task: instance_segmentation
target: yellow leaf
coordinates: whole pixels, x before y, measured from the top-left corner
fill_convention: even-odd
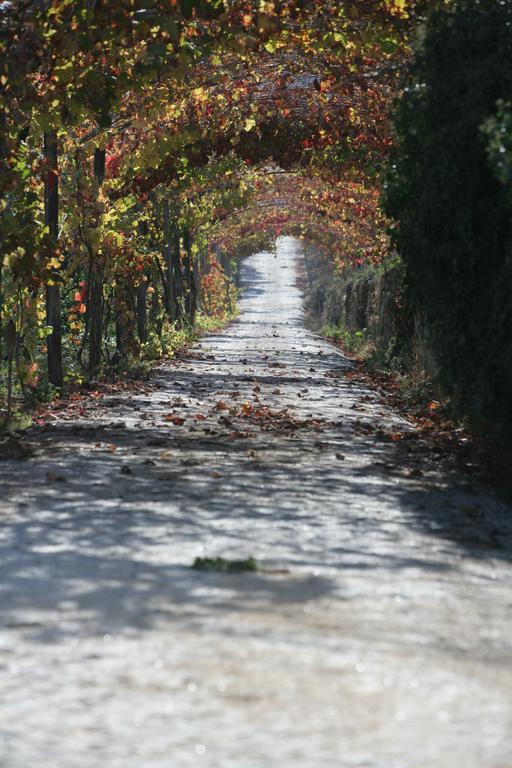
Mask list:
[[[204,102],[208,100],[208,96],[204,88],[200,87],[193,89],[193,95],[196,100],[200,102]]]

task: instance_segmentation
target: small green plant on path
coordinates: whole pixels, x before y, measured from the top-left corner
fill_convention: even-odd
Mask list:
[[[205,558],[199,557],[195,558],[192,568],[196,570],[227,573],[254,572],[258,570],[258,564],[255,557],[251,556],[242,560],[233,560],[220,557],[216,558]]]

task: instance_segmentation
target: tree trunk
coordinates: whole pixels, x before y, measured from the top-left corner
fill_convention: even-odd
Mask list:
[[[123,312],[122,309],[124,302],[123,290],[121,286],[121,278],[117,276],[116,285],[114,293],[115,315],[116,341],[117,358],[118,360],[124,357],[127,352],[126,335],[126,331]]]
[[[3,358],[3,259],[0,259],[0,365]]]
[[[203,277],[207,271],[207,250],[203,249],[198,253],[197,258],[196,280],[197,288],[197,305],[198,309],[202,308],[203,293],[202,288],[202,283]]]
[[[56,285],[47,286],[46,293],[46,319],[47,325],[52,327],[52,331],[47,338],[47,356],[49,381],[56,387],[61,388],[63,384],[61,321],[61,310],[60,287]],[[45,222],[56,249],[58,239],[58,216],[59,208],[58,185],[58,148],[56,131],[51,130],[44,133],[44,155],[47,167],[45,178]]]
[[[164,293],[164,306],[170,320],[172,320],[173,309],[172,306],[171,281],[172,274],[171,245],[170,214],[168,200],[163,200],[162,240],[162,255],[164,263],[164,269],[161,273],[162,285]]]
[[[90,292],[88,304],[89,318],[89,375],[92,376],[96,375],[100,367],[101,361],[101,349],[103,337],[103,280],[102,275],[98,269],[93,265],[91,272],[89,284],[90,288]]]
[[[163,207],[163,254],[166,267],[165,276],[165,304],[169,319],[172,322],[179,320],[182,314],[183,296],[183,279],[180,260],[180,242],[179,231],[176,225],[171,223],[169,205],[168,201],[166,200]]]
[[[147,306],[148,272],[146,269],[141,277],[141,281],[136,288],[136,316],[137,334],[140,342],[145,343],[148,337],[147,322]],[[138,229],[139,234],[143,236],[147,236],[149,230],[147,221],[139,220]]]
[[[147,293],[148,283],[144,281],[137,286],[136,295],[137,327],[138,338],[141,343],[147,342]]]
[[[226,279],[225,285],[226,303],[227,309],[230,314],[233,312],[232,297],[231,292],[232,270],[232,263],[230,258],[226,255],[224,255],[224,261],[223,268],[225,273]]]
[[[176,224],[173,229],[173,274],[174,278],[173,283],[173,291],[176,314],[176,320],[181,320],[183,313],[184,287],[181,259],[180,234],[178,225]]]
[[[183,234],[185,256],[184,263],[185,289],[185,311],[189,321],[193,324],[195,320],[195,316],[197,308],[197,285],[194,266],[193,262],[191,238],[189,229],[185,228]]]
[[[191,272],[190,239],[190,234],[188,228],[185,228],[182,232],[184,257],[183,262],[183,285],[184,305],[185,315],[189,318],[190,316],[191,302],[191,283],[190,276]]]
[[[91,272],[89,280],[90,293],[88,302],[89,322],[89,373],[91,377],[97,374],[101,363],[101,352],[103,337],[103,266],[98,263],[97,254],[94,254],[91,264]],[[96,192],[97,197],[105,175],[105,151],[96,147],[94,155],[94,173],[97,185]]]
[[[156,287],[158,281],[159,269],[159,265],[157,262],[153,268],[154,269],[149,270],[149,276],[150,284],[154,285],[155,289],[151,295],[151,299],[148,314],[148,320],[150,327],[155,329],[159,337],[161,337],[162,328],[161,305],[160,295]],[[166,290],[164,290],[164,308],[166,307],[165,302]]]
[[[11,417],[12,403],[13,371],[13,365],[17,343],[16,323],[11,319],[6,326],[6,346],[8,361],[7,399],[7,423]]]
[[[192,320],[194,323],[196,313],[199,307],[200,298],[201,290],[201,265],[199,255],[193,260],[192,270],[193,286],[193,298],[194,310]]]
[[[6,120],[5,109],[0,109],[0,163],[4,168],[4,164],[8,155],[7,148],[7,143],[6,139],[7,135]],[[3,358],[3,288],[3,258],[0,258],[0,362]]]
[[[116,344],[118,356],[120,358],[124,357],[130,352],[135,350],[134,330],[135,312],[135,305],[131,289],[123,278],[119,277],[116,280],[115,298],[116,312]]]

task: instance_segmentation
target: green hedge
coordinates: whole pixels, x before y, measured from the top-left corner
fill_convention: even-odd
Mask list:
[[[388,213],[396,220],[396,245],[405,262],[410,300],[428,322],[444,381],[460,411],[469,415],[475,425],[512,444],[512,107],[512,0],[455,0],[448,5],[436,3],[420,32],[405,91],[397,106],[395,120],[397,139],[386,183],[385,202]]]

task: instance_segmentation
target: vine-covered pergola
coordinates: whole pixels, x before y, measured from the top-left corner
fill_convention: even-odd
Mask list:
[[[398,0],[347,2],[286,0],[282,2],[165,0],[79,3],[63,0],[41,3],[12,0],[0,9],[1,97],[0,237],[2,242],[0,320],[6,345],[4,377],[14,381],[26,398],[84,377],[96,377],[107,366],[135,367],[137,360],[161,356],[172,348],[173,338],[195,323],[197,311],[223,319],[232,309],[231,262],[248,246],[261,247],[283,232],[314,241],[340,270],[387,259],[390,248],[379,200],[380,173],[390,145],[389,104],[398,88],[401,67],[408,54],[407,35],[414,4]]]

